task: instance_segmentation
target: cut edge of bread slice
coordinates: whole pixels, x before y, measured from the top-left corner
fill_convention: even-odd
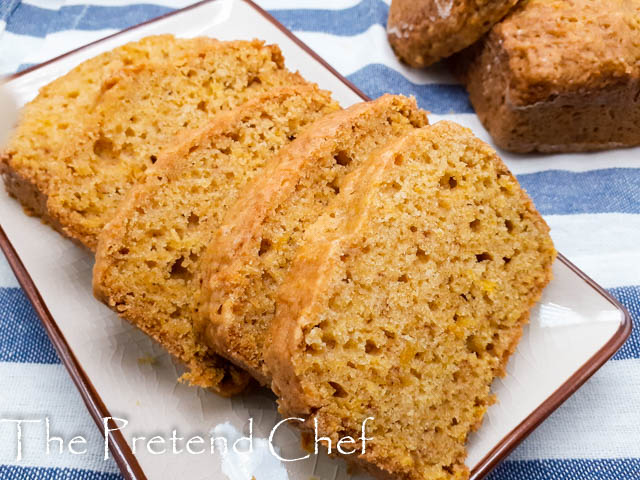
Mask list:
[[[335,449],[337,439],[352,436],[358,449],[359,426],[369,416],[369,450],[344,457],[379,476],[412,479],[461,479],[469,477],[464,463],[466,435],[480,426],[487,407],[495,400],[489,389],[494,376],[503,376],[508,358],[514,352],[530,312],[549,280],[555,252],[546,224],[516,180],[489,146],[474,137],[470,130],[449,122],[441,122],[408,134],[376,155],[347,178],[341,191],[317,222],[308,229],[289,272],[278,292],[277,313],[270,330],[272,341],[266,353],[266,362],[273,375],[272,388],[277,395],[283,417],[305,417],[301,429],[312,432],[317,422],[319,436],[331,437]]]
[[[44,95],[57,99],[55,85],[79,97],[54,100],[59,103],[83,100],[84,106],[71,115],[42,115],[28,105],[12,141],[3,156],[2,165],[7,190],[23,204],[27,212],[40,216],[62,234],[91,250],[95,249],[99,232],[117,209],[117,205],[132,185],[141,180],[162,150],[180,130],[199,128],[216,113],[234,107],[271,88],[307,83],[300,75],[287,70],[279,47],[259,40],[225,42],[206,37],[179,39],[167,35],[149,37],[102,54],[114,59],[101,74],[87,80],[88,86],[83,83],[82,64],[67,75],[44,87],[32,104],[44,103]],[[75,90],[68,86],[69,78],[79,68],[80,73]],[[37,143],[37,150],[28,146]]]
[[[171,35],[152,35],[143,39],[125,44],[91,58],[74,67],[71,71],[40,88],[37,96],[22,107],[17,125],[4,149],[0,154],[0,173],[3,177],[7,193],[19,201],[27,215],[41,217],[43,221],[63,235],[68,236],[62,224],[48,212],[47,206],[50,178],[48,167],[51,155],[57,155],[64,147],[64,140],[69,129],[80,129],[70,121],[91,107],[100,93],[103,78],[108,78],[127,65],[134,63],[142,57],[153,57],[154,52],[161,50],[176,39]],[[76,240],[79,245],[83,244]]]
[[[115,212],[119,203],[129,189],[144,178],[147,170],[181,131],[196,129],[208,123],[215,114],[234,108],[256,96],[275,88],[308,84],[299,74],[287,70],[279,47],[259,40],[218,41],[204,37],[198,37],[193,40],[193,47],[186,52],[180,49],[165,61],[124,67],[106,80],[103,92],[97,100],[87,127],[61,154],[66,168],[74,171],[74,183],[69,189],[68,182],[60,171],[57,177],[63,180],[53,183],[48,201],[49,214],[63,224],[67,235],[95,249],[98,234]]]
[[[219,114],[206,126],[194,132],[187,132],[149,169],[145,181],[133,187],[99,237],[93,280],[95,296],[154,339],[189,368],[190,372],[182,378],[193,384],[210,388],[224,395],[238,393],[248,381],[246,374],[219,357],[199,340],[198,329],[201,252],[207,245],[213,230],[227,206],[248,179],[258,174],[266,161],[314,120],[339,108],[327,92],[310,85],[275,89],[251,100],[233,110]]]
[[[401,96],[385,95],[376,100],[360,103],[320,119],[302,135],[279,153],[261,175],[248,185],[226,215],[207,251],[205,264],[207,269],[204,286],[204,308],[208,309],[210,322],[206,329],[206,341],[220,354],[251,373],[261,383],[269,385],[270,377],[263,360],[263,350],[269,323],[275,307],[275,288],[288,268],[288,262],[306,225],[315,220],[328,200],[339,192],[341,179],[375,149],[405,132],[427,124],[426,112],[419,109],[414,99]]]

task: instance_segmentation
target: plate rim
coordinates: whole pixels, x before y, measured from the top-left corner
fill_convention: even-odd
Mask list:
[[[604,345],[597,351],[559,387],[539,405],[519,424],[502,438],[478,463],[470,472],[470,480],[481,480],[491,471],[539,425],[585,383],[625,342],[632,332],[632,319],[626,308],[616,299],[558,251],[557,259],[572,271],[623,315],[618,329]],[[50,312],[34,282],[1,225],[0,226],[0,247],[25,294],[33,306],[62,363],[70,375],[98,429],[103,433],[103,418],[112,416],[72,350]],[[132,26],[69,51],[19,72],[4,77],[4,81],[11,81],[95,45],[125,33],[218,0],[203,0]],[[109,432],[111,453],[124,478],[128,480],[147,480],[146,476],[120,430]],[[364,101],[371,99],[271,15],[251,0],[241,0],[271,23]]]
[[[598,350],[561,385],[550,395],[486,454],[471,472],[470,480],[480,480],[490,473],[504,459],[545,420],[571,396],[598,370],[617,352],[630,336],[632,329],[632,318],[627,309],[614,297],[562,254],[557,251],[557,259],[567,267],[620,312],[622,316],[619,327],[606,343]]]

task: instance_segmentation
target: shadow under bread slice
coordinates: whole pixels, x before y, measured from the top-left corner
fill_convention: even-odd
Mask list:
[[[61,145],[46,161],[46,198],[41,196],[40,203],[54,223],[70,237],[94,250],[99,232],[114,213],[119,203],[131,186],[144,178],[146,170],[154,163],[174,136],[182,131],[203,126],[216,113],[239,105],[251,98],[272,88],[306,83],[300,76],[285,69],[283,57],[278,47],[265,45],[259,41],[241,41],[223,42],[208,38],[176,39],[170,37],[165,44],[156,44],[153,53],[133,59],[101,80],[89,109],[67,119],[69,127],[60,133]]]
[[[308,228],[288,274],[278,293],[277,313],[271,328],[272,341],[265,355],[283,416],[304,418],[303,430],[312,430],[317,421],[318,435],[330,437],[333,443],[347,436],[359,439],[365,418],[369,441],[350,444],[356,452],[346,458],[385,478],[420,479],[468,479],[465,445],[468,434],[479,427],[486,409],[494,400],[489,388],[495,376],[504,374],[507,359],[515,349],[531,310],[549,281],[555,252],[545,223],[511,173],[490,147],[473,136],[471,131],[448,121],[413,131],[376,154],[349,176],[339,194],[315,224]]]
[[[219,353],[250,373],[262,383],[268,385],[270,375],[263,361],[263,350],[268,343],[267,332],[275,310],[275,292],[287,273],[290,263],[307,226],[314,222],[332,198],[339,193],[344,176],[364,161],[373,150],[395,138],[427,123],[426,113],[417,108],[415,100],[400,96],[386,95],[374,101],[357,104],[319,120],[271,161],[263,174],[246,187],[236,203],[227,213],[207,252],[205,264],[209,271],[205,278],[203,306],[209,309],[210,324],[205,328],[207,342]]]
[[[272,90],[231,111],[219,114],[206,127],[185,135],[148,170],[145,180],[133,188],[122,203],[115,216],[106,226],[99,238],[93,282],[95,295],[127,320],[152,337],[189,368],[184,378],[193,384],[210,388],[224,395],[234,394],[243,388],[248,380],[247,375],[220,358],[199,340],[195,319],[199,313],[201,256],[228,206],[235,200],[238,190],[250,179],[259,174],[266,161],[316,119],[340,108],[327,93],[313,85]]]

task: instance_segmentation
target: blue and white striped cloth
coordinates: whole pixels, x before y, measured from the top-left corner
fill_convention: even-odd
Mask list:
[[[544,423],[489,477],[493,480],[546,479],[583,480],[640,479],[640,160],[625,150],[608,154],[606,161],[596,160],[577,165],[570,156],[556,156],[551,163],[543,155],[527,162],[514,171],[550,225],[557,248],[619,299],[630,310],[636,327],[631,339],[591,380]],[[385,92],[416,95],[420,105],[436,114],[473,112],[465,92],[445,71],[431,70],[428,75],[400,66],[391,53],[384,36],[389,0],[264,0],[259,3],[366,93],[374,98]],[[77,434],[100,443],[98,433],[30,305],[2,257],[0,261],[0,418],[51,418],[53,434],[69,438]],[[121,0],[0,0],[0,74],[9,74],[192,2],[188,0],[149,0],[144,3]],[[25,449],[22,462],[15,462],[15,432],[12,425],[0,424],[0,478],[41,479],[120,479],[116,466],[96,456],[42,453],[43,432],[25,426]]]

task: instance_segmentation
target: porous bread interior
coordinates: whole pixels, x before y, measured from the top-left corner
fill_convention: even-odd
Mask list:
[[[41,88],[37,96],[23,107],[18,124],[4,152],[5,167],[20,172],[20,176],[29,179],[43,195],[47,194],[51,176],[50,170],[58,159],[58,155],[70,137],[70,131],[82,127],[76,121],[88,112],[100,91],[103,79],[126,65],[139,63],[143,61],[158,61],[162,56],[162,50],[176,41],[171,35],[149,36],[139,41],[129,43],[110,51],[102,53],[82,63],[66,74]]]
[[[420,479],[468,478],[464,445],[469,432],[479,427],[486,408],[493,402],[489,387],[495,375],[503,374],[507,359],[514,350],[530,311],[550,277],[554,251],[548,228],[514,178],[491,149],[458,125],[442,122],[409,135],[354,173],[325,214],[305,233],[305,240],[279,293],[278,313],[272,327],[273,343],[267,357],[284,416],[307,415],[306,428],[317,418],[321,435],[331,437],[334,443],[343,436],[359,437],[364,418],[375,417],[367,425],[372,440],[357,461],[373,471],[391,474],[393,478]]]
[[[275,87],[305,83],[301,77],[286,70],[282,56],[277,46],[266,46],[260,41],[244,41],[222,42],[205,37],[186,40],[177,40],[153,55],[161,60],[141,60],[119,69],[102,82],[100,93],[89,113],[74,120],[85,127],[70,130],[58,159],[53,160],[50,171],[51,178],[47,206],[49,215],[60,222],[68,235],[79,240],[91,249],[95,249],[97,236],[131,186],[145,177],[145,170],[155,162],[168,142],[179,132],[204,125],[216,112],[239,105],[253,96]]]
[[[283,151],[272,169],[247,187],[240,200],[227,214],[209,249],[207,263],[211,272],[204,288],[212,321],[207,330],[207,340],[220,353],[247,370],[264,384],[268,384],[270,376],[263,359],[266,337],[275,309],[275,292],[283,280],[306,227],[316,220],[328,203],[339,191],[342,178],[365,160],[371,151],[408,131],[427,123],[425,112],[419,110],[413,99],[387,95],[367,105],[361,104],[321,120]]]
[[[339,108],[327,92],[311,86],[273,90],[250,101],[229,114],[220,114],[211,125],[184,139],[175,151],[159,159],[155,166],[150,168],[146,181],[133,189],[116,215],[101,234],[94,273],[94,289],[97,295],[121,315],[161,343],[166,349],[185,363],[191,370],[186,379],[197,385],[214,388],[224,393],[233,393],[244,378],[237,369],[229,368],[197,339],[193,324],[199,308],[201,252],[209,243],[213,229],[219,222],[223,213],[247,180],[258,174],[268,158],[299,134],[304,127],[323,115]]]

